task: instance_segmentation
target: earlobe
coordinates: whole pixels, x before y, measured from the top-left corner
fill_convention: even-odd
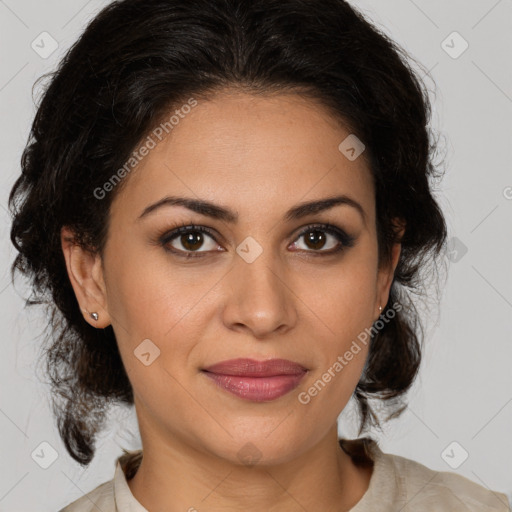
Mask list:
[[[104,328],[110,324],[110,318],[107,305],[105,282],[103,276],[103,272],[100,255],[87,250],[76,243],[72,232],[68,227],[63,227],[61,231],[61,245],[66,265],[68,276],[81,310],[87,322],[95,327]]]
[[[389,298],[390,289],[394,279],[396,269],[398,265],[400,257],[402,245],[401,242],[405,233],[406,227],[405,221],[401,218],[395,217],[393,220],[395,238],[395,242],[391,249],[390,260],[386,269],[382,271],[383,282],[381,284],[379,299],[380,303],[386,304]]]

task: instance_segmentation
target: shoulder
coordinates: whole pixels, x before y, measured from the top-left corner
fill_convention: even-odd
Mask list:
[[[110,480],[99,485],[94,489],[71,503],[58,512],[96,512],[100,510],[103,512],[116,512],[114,497],[114,487],[113,480]]]
[[[142,460],[143,455],[142,450],[129,450],[123,449],[122,455],[118,457],[115,463],[115,468],[114,477],[110,480],[99,485],[91,491],[64,507],[58,512],[115,512],[119,509],[124,510],[145,510],[133,497],[127,483],[127,479],[131,478],[135,475]]]
[[[505,494],[491,490],[457,473],[446,471],[436,471],[420,463],[401,456],[381,452],[382,459],[388,467],[392,469],[399,492],[406,505],[403,512],[409,510],[420,511],[435,510],[439,512],[456,510],[490,512],[510,512],[508,500]]]
[[[373,470],[367,491],[351,512],[372,512],[376,510],[383,512],[397,511],[406,512],[451,512],[455,511],[468,512],[511,512],[506,494],[489,489],[457,473],[446,471],[436,471],[416,461],[397,455],[383,452],[377,442],[369,437],[350,440],[340,439],[340,445],[352,458],[356,465],[373,465]]]

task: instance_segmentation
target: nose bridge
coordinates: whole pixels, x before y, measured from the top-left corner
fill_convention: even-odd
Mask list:
[[[245,286],[252,297],[263,296],[270,294],[269,298],[277,300],[280,302],[284,299],[282,287],[284,286],[282,275],[282,268],[276,263],[277,259],[268,250],[266,254],[263,253],[252,262],[248,262],[241,258],[242,261],[238,261],[236,271],[240,277],[240,282]]]
[[[284,266],[279,264],[281,260],[269,249],[264,249],[255,239],[248,237],[236,248],[237,254],[233,263],[235,267],[230,274],[232,294],[228,299],[225,321],[231,324],[242,324],[253,331],[254,335],[260,336],[291,324],[295,319],[295,310],[293,302],[293,296],[286,282],[285,276],[286,270]]]

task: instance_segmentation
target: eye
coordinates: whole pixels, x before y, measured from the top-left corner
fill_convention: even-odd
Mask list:
[[[203,226],[190,225],[188,226],[181,226],[166,234],[160,238],[161,245],[167,250],[185,258],[200,256],[204,254],[194,254],[208,252],[216,249],[218,245],[211,231],[207,228]],[[205,241],[210,243],[205,245]],[[205,250],[200,251],[201,247]]]
[[[299,234],[298,239],[304,237],[304,242],[302,247],[295,241],[293,245],[300,250],[304,250],[308,252],[332,254],[353,246],[356,239],[335,226],[328,224],[309,225]]]

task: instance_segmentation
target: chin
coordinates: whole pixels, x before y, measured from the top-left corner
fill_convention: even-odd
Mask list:
[[[232,463],[240,465],[245,465],[249,467],[262,466],[273,466],[289,462],[301,454],[308,447],[303,445],[304,439],[300,436],[294,437],[292,433],[283,429],[283,431],[277,434],[278,427],[274,432],[268,435],[266,431],[253,432],[252,434],[234,435],[230,438],[228,443],[222,446],[210,446],[211,453]]]

